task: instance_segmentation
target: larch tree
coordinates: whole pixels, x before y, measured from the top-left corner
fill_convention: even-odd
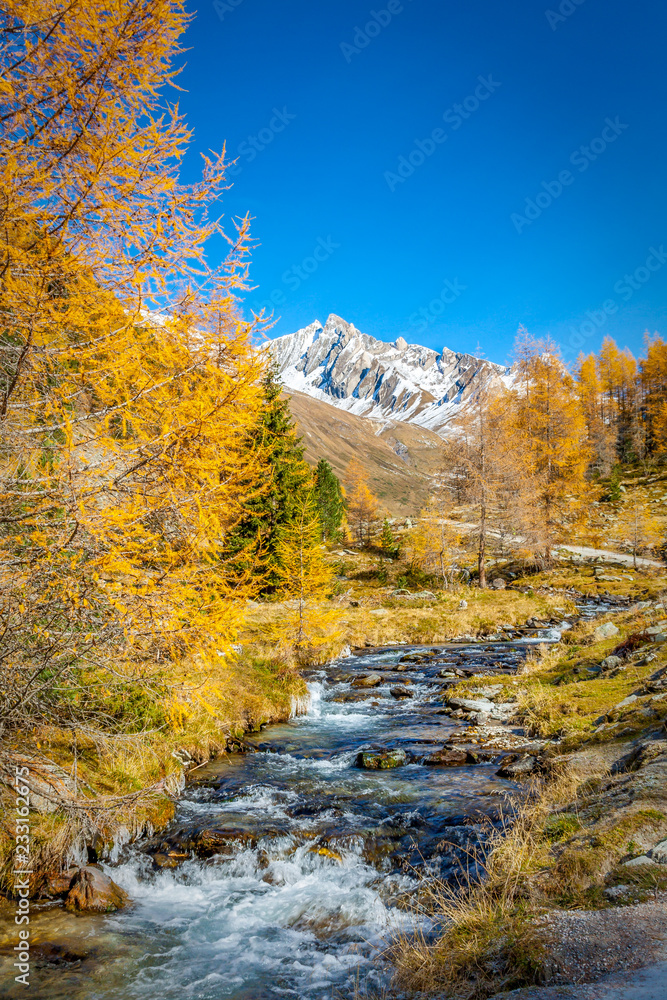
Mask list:
[[[581,354],[578,359],[575,374],[577,391],[585,418],[587,438],[591,449],[591,466],[593,472],[604,478],[608,477],[614,464],[616,456],[616,434],[610,422],[605,420],[605,409],[603,404],[602,387],[596,355],[592,354],[585,356]]]
[[[256,456],[242,446],[261,406],[262,360],[251,347],[251,325],[242,320],[236,304],[246,282],[249,235],[247,220],[238,221],[230,238],[210,211],[226,182],[223,155],[204,158],[202,180],[187,187],[178,174],[191,137],[176,105],[164,100],[164,89],[175,83],[179,43],[189,20],[181,0],[72,1],[65,5],[38,0],[8,0],[0,16],[0,84],[3,96],[0,165],[2,212],[0,290],[0,665],[0,730],[33,719],[70,723],[115,685],[150,678],[157,669],[200,650],[227,650],[237,634],[247,581],[231,582],[219,549],[243,515],[246,499],[262,488]],[[218,235],[227,239],[229,253],[217,268],[207,262],[206,243]]]
[[[504,388],[488,378],[470,400],[469,405],[451,423],[452,434],[446,439],[443,449],[444,472],[438,494],[446,509],[455,493],[457,503],[465,505],[478,522],[469,536],[475,539],[480,589],[486,587],[486,566],[490,538],[495,539],[501,527],[505,533],[505,521],[509,521],[518,530],[525,521],[527,478],[524,452],[518,448],[513,425],[513,398]]]
[[[326,606],[325,600],[333,582],[333,570],[325,561],[321,544],[321,525],[314,493],[300,495],[291,522],[282,533],[278,548],[281,597],[288,599],[275,629],[282,645],[294,650],[297,660],[317,658],[317,653],[330,648],[339,635],[338,624],[340,613],[338,609]]]
[[[648,447],[653,454],[663,457],[667,451],[667,342],[657,334],[653,338],[646,334],[646,357],[640,362],[640,375],[645,404],[645,413],[647,424]]]
[[[585,478],[590,454],[586,434],[586,423],[583,408],[575,390],[574,379],[564,365],[551,341],[534,340],[522,327],[517,340],[516,386],[513,392],[515,412],[515,434],[528,466],[533,486],[532,518],[535,530],[535,543],[549,561],[555,544],[566,539],[584,513],[585,500],[593,497],[593,489]]]
[[[619,540],[630,548],[633,556],[633,565],[636,571],[638,567],[637,559],[641,553],[650,551],[658,548],[664,539],[664,525],[657,517],[649,501],[641,497],[636,487],[630,493],[627,501],[619,512],[615,530],[619,536]]]
[[[345,473],[346,503],[349,519],[360,542],[370,543],[372,537],[373,527],[379,516],[379,501],[369,488],[365,468],[358,460],[354,459],[348,465]]]

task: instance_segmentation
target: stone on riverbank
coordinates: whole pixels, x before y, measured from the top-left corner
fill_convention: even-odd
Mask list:
[[[100,913],[109,913],[125,907],[129,901],[127,893],[122,889],[100,869],[92,865],[83,867],[76,873],[72,880],[65,904],[66,909],[73,912]]]
[[[526,755],[504,763],[496,773],[499,777],[512,779],[526,777],[533,773],[536,768],[536,759],[530,755]]]

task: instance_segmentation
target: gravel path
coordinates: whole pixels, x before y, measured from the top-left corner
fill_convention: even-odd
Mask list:
[[[606,561],[626,564],[631,566],[633,563],[633,555],[625,553],[620,553],[608,550],[579,546],[561,545],[557,547],[559,551],[575,553],[585,557],[592,558],[600,557]],[[662,562],[641,557],[637,557],[637,562],[638,566],[665,568],[665,564]]]
[[[521,989],[499,995],[504,1000],[667,1000],[667,900],[663,897],[655,902],[590,912],[576,911],[556,914],[548,920],[547,933],[552,942],[550,950],[553,960],[552,976],[563,985]]]

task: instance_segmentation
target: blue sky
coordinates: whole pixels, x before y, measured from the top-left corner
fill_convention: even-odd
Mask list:
[[[274,301],[278,321],[272,335],[291,332],[334,311],[371,335],[482,354],[499,363],[509,359],[518,325],[558,340],[567,358],[598,347],[605,333],[639,353],[645,328],[667,334],[667,75],[664,70],[667,8],[653,0],[503,0],[284,0],[202,0],[186,37],[187,66],[181,77],[181,107],[196,134],[185,172],[194,178],[200,150],[227,148],[239,161],[223,204],[227,217],[251,213],[256,241],[247,308]]]

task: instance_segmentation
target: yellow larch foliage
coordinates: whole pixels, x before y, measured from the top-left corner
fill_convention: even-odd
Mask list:
[[[175,106],[164,101],[163,89],[174,82],[179,37],[188,22],[181,0],[46,2],[8,2],[1,16],[0,84],[4,114],[0,148],[2,208],[0,304],[0,608],[3,666],[0,725],[16,725],[27,711],[46,718],[56,703],[85,706],[111,685],[136,677],[148,683],[162,663],[167,666],[195,649],[226,649],[236,636],[248,581],[232,580],[220,558],[220,546],[260,487],[259,458],[242,449],[261,405],[261,363],[250,344],[251,325],[239,318],[237,295],[245,286],[249,233],[246,219],[236,226],[226,259],[215,269],[206,262],[205,243],[223,229],[207,213],[225,184],[223,156],[205,160],[202,181],[189,187],[178,183],[179,167],[191,137]]]
[[[345,498],[349,521],[359,541],[370,542],[374,524],[379,516],[379,501],[369,488],[366,470],[360,461],[353,459],[347,466],[344,477],[345,493]]]
[[[324,558],[324,548],[321,544],[322,531],[314,494],[300,497],[293,521],[285,530],[278,548],[281,582],[281,595],[285,600],[279,621],[272,626],[272,638],[277,639],[282,646],[294,650],[298,658],[317,658],[317,650],[333,649],[333,644],[340,634],[338,627],[340,610],[326,604],[325,599],[329,594],[333,583],[333,571]]]
[[[522,327],[517,342],[517,385],[514,395],[516,427],[535,487],[532,516],[536,532],[541,535],[541,548],[548,559],[555,544],[568,538],[575,524],[586,515],[585,502],[595,496],[594,488],[585,478],[590,455],[584,412],[576,392],[573,378],[566,368],[552,343],[534,340]]]

